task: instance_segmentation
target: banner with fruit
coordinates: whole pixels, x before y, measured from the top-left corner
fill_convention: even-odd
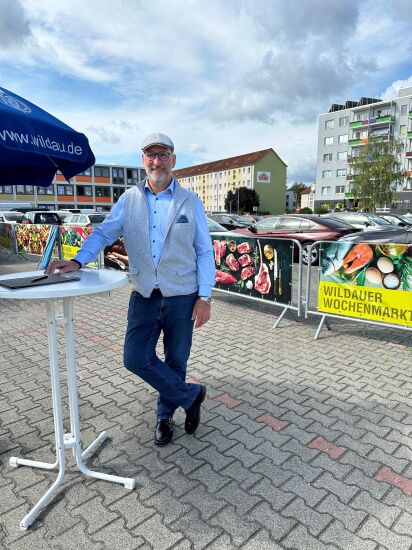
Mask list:
[[[50,230],[52,226],[43,224],[16,224],[15,228],[16,232],[17,252],[39,255],[43,255],[45,250]],[[57,256],[59,254],[56,248],[53,255]]]
[[[318,311],[412,327],[412,245],[404,244],[377,244],[338,242],[322,242],[320,249],[320,280],[318,292]]]
[[[212,237],[216,269],[216,288],[245,295],[286,304],[291,304],[292,249],[293,245],[292,241],[286,240],[263,238],[247,238],[243,236],[229,236],[224,233],[218,235],[214,233]]]

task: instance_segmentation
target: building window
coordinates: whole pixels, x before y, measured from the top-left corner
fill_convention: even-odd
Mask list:
[[[54,185],[47,187],[38,187],[37,190],[37,194],[40,195],[53,195],[55,194],[54,189]]]
[[[336,194],[343,194],[345,191],[345,186],[343,185],[341,186],[336,186],[335,189]]]
[[[333,155],[331,154],[333,153],[327,153],[329,154],[324,154],[323,157],[323,162],[332,162]]]
[[[322,196],[327,195],[331,194],[330,193],[330,188],[331,190],[330,186],[326,186],[328,187],[323,187],[321,188],[321,192]]]
[[[7,185],[3,186],[0,186],[0,194],[12,194],[13,190],[11,185]]]
[[[74,192],[73,191],[73,186],[71,185],[59,185],[61,184],[57,185],[57,195],[68,195],[73,196]]]
[[[80,196],[92,196],[92,187],[90,186],[79,186],[78,184],[77,189],[77,195]]]
[[[337,157],[338,161],[347,161],[347,151],[342,151],[344,152],[338,152]]]
[[[406,134],[406,125],[400,125],[400,134]]]
[[[325,121],[325,129],[333,129],[334,127],[334,122],[336,122],[332,119],[330,119]]]
[[[322,172],[322,176],[324,179],[328,179],[332,177],[332,170],[325,170]]]
[[[337,177],[346,177],[346,168],[342,168],[344,169],[337,169],[336,174]]]
[[[98,197],[110,197],[110,187],[96,187],[95,190],[95,196]]]
[[[94,176],[97,177],[102,177],[109,178],[110,176],[110,172],[109,167],[103,166],[95,166],[94,169]]]
[[[341,117],[339,120],[339,125],[340,127],[347,126],[349,123],[349,116],[344,116],[346,117]]]
[[[401,115],[406,115],[407,113],[407,105],[405,104],[401,106]]]
[[[127,184],[129,185],[136,184],[139,180],[138,170],[136,169],[126,169],[127,180]]]
[[[120,197],[125,191],[125,189],[123,188],[114,187],[113,190],[113,202],[117,202]]]
[[[334,140],[333,136],[328,136],[330,137],[325,137],[324,140],[324,145],[327,146],[333,145],[334,141]]]
[[[112,168],[112,175],[113,183],[120,183],[120,184],[124,183],[124,169],[122,168]]]
[[[79,174],[77,175],[80,176],[89,176],[93,175],[91,173],[91,167],[87,169]]]
[[[339,135],[338,139],[338,143],[340,144],[349,142],[348,141],[348,134],[342,134],[344,135]]]
[[[16,185],[16,194],[26,194],[24,195],[34,194],[34,187],[31,185]]]

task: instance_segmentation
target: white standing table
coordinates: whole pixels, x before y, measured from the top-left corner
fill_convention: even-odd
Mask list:
[[[48,326],[48,337],[56,449],[56,459],[54,463],[48,463],[11,456],[9,463],[14,467],[22,465],[51,470],[58,469],[57,479],[23,519],[20,524],[21,529],[25,530],[31,525],[39,513],[54,496],[63,481],[66,469],[65,450],[71,448],[79,470],[87,476],[121,484],[130,491],[135,485],[135,479],[121,477],[90,470],[84,465],[84,461],[94,453],[107,437],[107,433],[103,432],[82,452],[80,440],[80,427],[75,352],[75,341],[73,315],[73,298],[81,296],[110,291],[123,286],[129,281],[126,274],[118,271],[83,269],[73,274],[82,278],[78,281],[68,282],[13,290],[0,286],[0,299],[39,300],[45,302]],[[64,324],[70,417],[70,433],[64,433],[58,355],[57,324]],[[15,273],[0,277],[0,280],[11,278],[43,275],[42,270],[33,272]],[[55,306],[58,299],[63,299],[63,315],[57,315]]]

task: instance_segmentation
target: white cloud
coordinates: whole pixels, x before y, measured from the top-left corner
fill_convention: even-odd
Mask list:
[[[36,102],[75,128],[87,134],[97,159],[140,163],[139,144],[144,135],[155,129],[169,133],[175,141],[178,155],[187,163],[203,162],[272,147],[288,165],[289,181],[314,181],[317,140],[317,115],[328,110],[331,104],[366,95],[391,94],[412,75],[409,44],[410,6],[406,0],[288,0],[247,0],[151,0],[65,0],[1,0],[0,5],[0,66],[2,85]]]

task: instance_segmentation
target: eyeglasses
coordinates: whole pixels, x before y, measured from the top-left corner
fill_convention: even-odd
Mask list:
[[[143,151],[143,152],[147,159],[151,160],[151,161],[155,160],[156,157],[158,157],[160,161],[166,161],[170,159],[171,153],[163,151],[158,152],[148,151],[150,152]]]

